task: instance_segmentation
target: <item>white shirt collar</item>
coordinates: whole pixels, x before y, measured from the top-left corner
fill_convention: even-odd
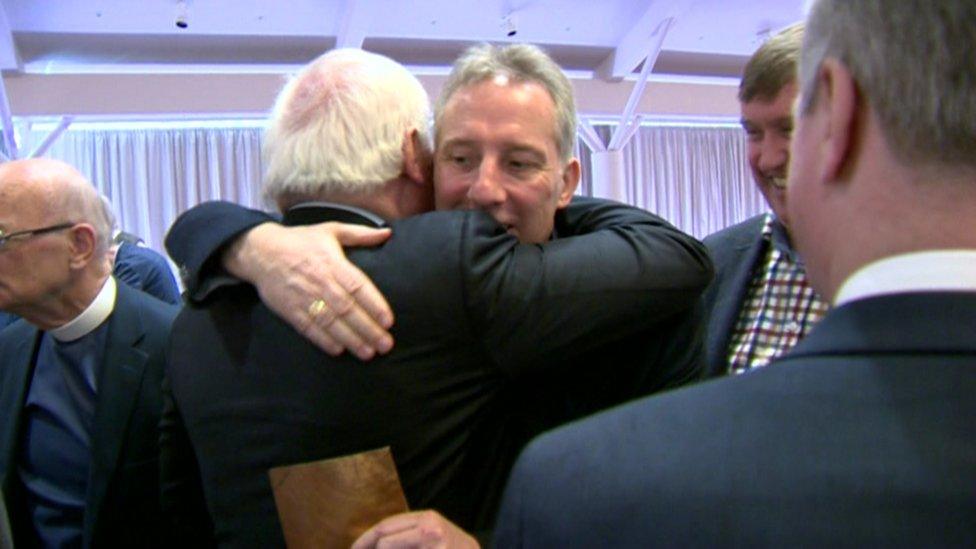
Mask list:
[[[71,341],[81,338],[94,330],[104,322],[113,311],[117,293],[115,277],[109,276],[102,288],[90,305],[78,316],[64,325],[47,331],[56,339],[63,342]]]
[[[878,260],[863,267],[847,278],[838,291],[834,300],[835,307],[859,299],[889,294],[913,292],[956,291],[976,291],[976,250],[966,249],[957,250],[935,250],[898,255]]]

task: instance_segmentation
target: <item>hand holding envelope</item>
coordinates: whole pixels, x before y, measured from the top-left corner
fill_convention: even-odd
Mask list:
[[[287,545],[290,549],[313,548],[347,548],[365,531],[388,516],[406,512],[408,508],[389,447],[326,460],[269,469],[269,475],[278,512]]]

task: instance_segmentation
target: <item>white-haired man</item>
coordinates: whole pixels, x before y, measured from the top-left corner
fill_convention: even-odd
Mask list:
[[[971,328],[976,324],[976,92],[976,4],[968,0],[820,0],[813,3],[806,27],[800,67],[800,98],[793,138],[787,204],[792,232],[814,287],[835,306],[809,335],[775,366],[650,398],[545,435],[528,446],[512,473],[497,530],[499,547],[688,546],[968,546],[976,542],[976,421],[976,345]]]
[[[163,521],[159,501],[159,439],[164,351],[176,308],[114,280],[107,254],[112,231],[95,188],[79,172],[62,162],[46,159],[31,159],[0,164],[0,308],[22,318],[0,332],[0,482],[18,547],[166,547],[171,530]]]
[[[436,508],[469,529],[490,528],[504,479],[519,448],[548,416],[528,421],[520,398],[579,354],[683,316],[709,278],[710,264],[694,241],[645,211],[599,202],[568,207],[566,225],[580,233],[557,245],[519,244],[517,237],[537,229],[524,221],[536,212],[501,225],[485,212],[472,210],[429,213],[437,194],[430,181],[429,108],[423,87],[408,71],[387,58],[357,50],[335,50],[310,63],[282,90],[272,116],[265,148],[269,168],[264,187],[291,225],[339,220],[366,228],[391,225],[393,235],[382,247],[352,250],[349,257],[381,287],[398,315],[396,347],[367,365],[350,356],[330,357],[278,319],[259,299],[260,286],[220,283],[209,287],[200,307],[186,308],[174,328],[170,374],[175,407],[170,409],[165,448],[168,463],[178,466],[195,453],[218,543],[233,546],[280,546],[283,542],[266,473],[268,468],[390,446],[409,504]],[[563,160],[549,133],[539,130],[518,136],[534,146],[516,151],[507,163],[494,158],[509,176],[539,190],[554,189],[549,175],[562,173]],[[234,209],[231,205],[218,204],[186,213],[167,237],[170,243],[203,227],[212,228],[213,208]],[[244,217],[218,218],[228,225],[247,228],[266,217],[250,211]],[[312,317],[329,314],[330,304],[316,298],[302,312]],[[554,209],[564,201],[562,192],[540,192]],[[536,397],[553,413],[562,400],[539,393]],[[193,451],[179,445],[181,416]],[[234,246],[246,249],[255,230]],[[455,165],[463,169],[462,151],[454,151]],[[316,235],[314,226],[289,229]]]

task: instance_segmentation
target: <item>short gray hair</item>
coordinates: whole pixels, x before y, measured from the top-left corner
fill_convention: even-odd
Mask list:
[[[572,86],[560,67],[541,48],[528,44],[517,44],[501,47],[485,44],[480,44],[469,48],[457,59],[436,103],[435,110],[435,131],[439,132],[440,123],[446,106],[453,94],[463,87],[500,76],[505,76],[516,82],[534,82],[544,87],[552,98],[555,108],[556,127],[554,133],[560,155],[564,162],[571,158],[575,147],[577,128],[576,106]]]
[[[878,115],[888,143],[896,154],[909,161],[975,167],[976,163],[976,74],[976,1],[967,0],[819,0],[812,6],[807,23],[800,67],[802,111],[807,112],[816,104],[816,76],[824,59],[833,56],[849,68],[862,95]]]
[[[386,57],[356,49],[341,49],[330,51],[311,62],[287,83],[279,94],[264,136],[263,149],[267,169],[264,180],[264,195],[280,204],[304,200],[325,199],[334,193],[367,195],[401,174],[403,164],[402,146],[405,133],[413,128],[419,132],[423,144],[430,147],[430,105],[428,95],[418,80],[401,65]]]

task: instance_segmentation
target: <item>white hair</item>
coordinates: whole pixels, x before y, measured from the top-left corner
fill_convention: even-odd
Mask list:
[[[279,93],[264,137],[263,150],[267,168],[264,180],[264,195],[277,203],[311,199],[325,199],[334,193],[351,194],[367,194],[400,175],[403,165],[402,147],[405,133],[417,129],[424,145],[430,147],[430,106],[427,94],[420,82],[401,65],[386,57],[356,49],[341,49],[330,51],[311,62],[289,81]]]

